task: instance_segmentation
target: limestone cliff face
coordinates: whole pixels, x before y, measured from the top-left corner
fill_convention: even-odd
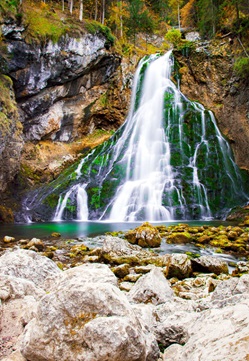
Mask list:
[[[130,69],[126,67],[119,55],[109,48],[108,40],[102,33],[98,32],[94,35],[87,32],[75,35],[65,35],[56,43],[49,41],[31,42],[25,40],[25,27],[17,23],[12,19],[1,19],[0,31],[6,50],[6,54],[0,53],[0,205],[0,221],[8,221],[5,216],[6,210],[16,209],[20,200],[22,192],[42,183],[51,181],[67,166],[74,162],[83,149],[96,145],[108,137],[105,133],[101,134],[98,140],[82,141],[84,137],[98,130],[105,131],[115,130],[123,123],[127,110],[130,93],[131,77]],[[13,221],[12,214],[9,221]]]
[[[192,100],[200,101],[206,108],[214,112],[219,128],[229,141],[233,150],[237,164],[242,168],[249,170],[249,92],[248,83],[237,77],[233,70],[234,57],[232,54],[232,47],[226,39],[224,42],[215,46],[210,45],[204,45],[199,47],[195,50],[191,50],[187,57],[177,52],[175,54],[180,67],[181,81],[181,91]]]
[[[121,60],[119,56],[105,49],[106,38],[102,34],[95,35],[85,34],[77,38],[66,36],[61,39],[58,43],[54,44],[50,41],[45,44],[28,44],[23,41],[11,40],[8,44],[8,51],[10,55],[9,74],[14,83],[16,97],[19,107],[24,130],[24,140],[35,141],[46,139],[57,141],[72,141],[83,133],[87,133],[95,127],[107,127],[119,120],[120,113],[111,119],[103,119],[103,125],[98,119],[95,125],[93,108],[99,98],[106,99],[108,90],[110,93],[110,79],[120,64]]]

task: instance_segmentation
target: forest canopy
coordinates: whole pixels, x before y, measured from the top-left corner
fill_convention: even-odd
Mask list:
[[[12,11],[16,11],[16,16],[22,17],[22,11],[27,4],[54,13],[59,9],[65,16],[69,15],[80,21],[88,20],[98,21],[103,25],[107,25],[117,38],[127,37],[133,39],[137,33],[142,32],[147,34],[164,32],[171,27],[182,29],[193,29],[200,32],[201,36],[208,39],[219,33],[224,34],[227,32],[232,32],[238,34],[249,31],[249,11],[248,0],[118,0],[10,0],[2,0],[0,5],[2,14]],[[60,14],[61,26],[64,27],[63,19]]]

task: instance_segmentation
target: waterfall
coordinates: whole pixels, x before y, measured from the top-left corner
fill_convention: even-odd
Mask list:
[[[51,212],[54,220],[74,219],[81,220],[93,219],[117,221],[158,221],[200,219],[206,220],[223,217],[232,207],[248,202],[248,197],[244,189],[244,181],[239,168],[234,161],[230,147],[218,128],[213,113],[201,105],[186,98],[172,80],[172,72],[174,68],[174,60],[171,50],[162,56],[156,55],[148,56],[141,60],[134,77],[130,110],[125,123],[110,139],[90,152],[87,156],[69,169],[56,180],[25,200],[26,209],[29,209],[29,216],[43,214],[43,218],[51,219]],[[57,207],[52,208],[56,199]]]
[[[63,214],[65,211],[68,205],[69,202],[71,206],[71,207],[75,207],[73,205],[75,198],[76,200],[76,206],[77,220],[79,220],[83,221],[88,219],[87,195],[85,188],[86,185],[82,185],[78,184],[70,188],[66,193],[64,197],[60,196],[59,201],[56,208],[55,215],[53,219],[55,221],[61,221],[63,218]]]

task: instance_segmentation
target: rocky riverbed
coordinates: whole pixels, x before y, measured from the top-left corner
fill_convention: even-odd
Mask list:
[[[2,361],[54,361],[58,360],[117,361],[155,361],[159,360],[182,361],[246,360],[249,356],[249,278],[248,245],[248,227],[246,219],[240,226],[216,227],[190,227],[184,224],[168,227],[154,227],[147,223],[127,233],[108,234],[92,239],[62,239],[59,234],[53,234],[47,239],[16,240],[6,236],[1,244],[0,271],[1,326],[0,357]],[[221,244],[215,246],[236,256],[236,249],[231,245],[240,243],[238,257],[243,257],[243,261],[237,260],[230,272],[227,262],[218,257],[189,253],[163,253],[158,252],[163,243],[191,244],[198,245],[200,251],[204,247],[212,247],[217,240],[222,239]],[[226,237],[230,246],[223,243]]]

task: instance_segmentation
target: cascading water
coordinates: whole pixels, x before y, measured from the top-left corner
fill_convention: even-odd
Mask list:
[[[171,79],[171,73],[174,61],[172,54],[169,52],[163,56],[155,55],[144,58],[140,63],[135,75],[130,111],[125,123],[110,140],[98,147],[48,186],[43,188],[27,199],[25,205],[31,215],[40,216],[46,212],[51,217],[52,204],[57,203],[53,216],[53,220],[72,219],[84,220],[89,219],[107,219],[115,221],[138,221],[142,220],[157,221],[184,219],[210,219],[220,217],[236,205],[246,203],[248,198],[243,189],[243,183],[239,169],[234,162],[229,145],[221,134],[216,124],[213,114],[198,103],[189,101],[180,91]]]

